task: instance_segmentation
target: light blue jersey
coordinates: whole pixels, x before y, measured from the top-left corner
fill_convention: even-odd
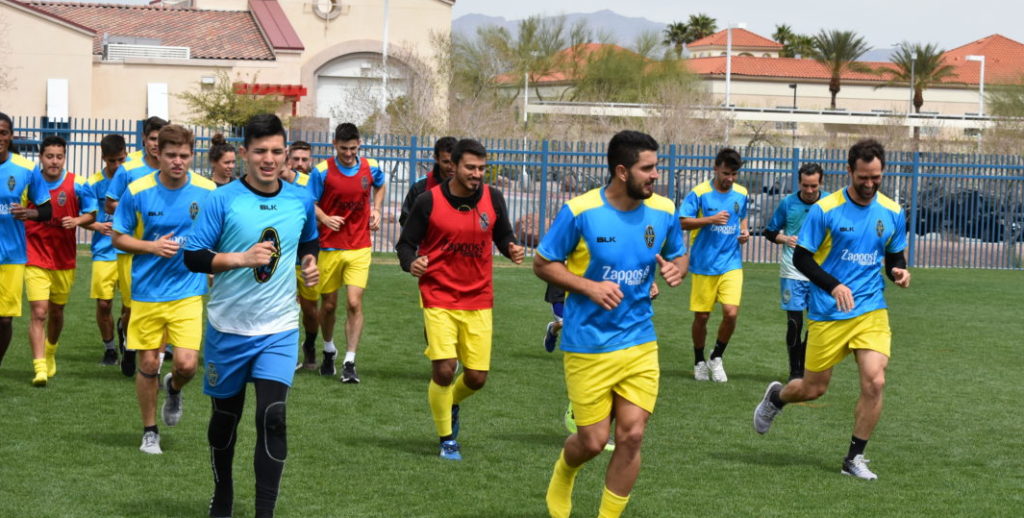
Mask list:
[[[97,210],[96,223],[105,223],[113,221],[113,215],[106,213],[102,204],[105,203],[107,189],[111,185],[112,177],[108,178],[102,169],[89,177],[87,183],[92,196],[97,202]],[[93,232],[91,247],[91,252],[93,261],[112,261],[116,259],[115,250],[112,245],[112,238],[99,232]]]
[[[781,231],[788,236],[799,236],[799,231],[806,217],[814,203],[806,203],[800,198],[799,193],[792,193],[784,198],[776,209],[766,229],[772,231]],[[780,257],[780,277],[790,279],[806,281],[806,277],[796,269],[793,263],[793,248],[783,244]],[[819,192],[818,200],[824,199],[830,194],[823,190]]]
[[[690,251],[690,272],[702,275],[720,275],[743,267],[738,237],[741,230],[741,221],[747,218],[747,191],[743,186],[734,183],[729,192],[721,193],[712,186],[712,181],[708,180],[694,187],[685,198],[678,211],[678,218],[701,218],[711,216],[723,210],[730,212],[729,221],[724,225],[710,225],[689,231]]]
[[[183,245],[173,257],[164,258],[151,254],[135,255],[132,262],[132,300],[144,302],[168,302],[205,294],[207,290],[207,275],[192,272],[185,266],[182,251],[187,244],[194,220],[200,213],[208,196],[216,189],[216,183],[190,171],[185,185],[176,189],[168,189],[158,180],[161,173],[157,172],[132,182],[122,196],[114,216],[114,231],[148,241],[152,241],[173,232],[172,238]]]
[[[906,222],[902,207],[879,192],[868,206],[862,206],[850,200],[846,188],[824,198],[812,207],[799,233],[798,246],[814,253],[814,260],[827,272],[852,291],[855,305],[850,312],[840,312],[833,297],[817,286],[812,287],[808,318],[817,321],[825,321],[849,319],[871,311],[887,307],[884,297],[883,263],[885,254],[901,252],[906,248]]]
[[[261,241],[271,241],[278,251],[269,265],[256,268],[238,268],[216,274],[207,305],[208,321],[212,327],[223,333],[247,336],[269,335],[298,328],[299,308],[296,298],[296,274],[297,250],[300,243],[316,240],[318,236],[313,202],[305,190],[281,180],[278,194],[268,195],[253,191],[243,179],[227,185],[210,195],[206,201],[186,246],[187,250],[209,250],[215,253],[244,252]]]
[[[656,340],[649,291],[658,267],[655,255],[660,253],[663,258],[670,261],[685,254],[686,249],[679,224],[674,215],[674,205],[670,200],[656,194],[632,211],[622,212],[609,205],[604,197],[605,187],[588,192],[567,202],[563,207],[537,249],[537,253],[551,261],[564,262],[571,273],[596,281],[612,281],[618,283],[624,296],[622,302],[612,311],[605,310],[584,295],[570,292],[565,301],[561,348],[565,351],[583,353],[603,353],[623,349]]]
[[[0,237],[0,264],[25,264],[27,260],[25,226],[23,222],[15,219],[11,212],[11,205],[16,203],[25,206],[28,200],[38,206],[50,200],[49,190],[43,180],[42,175],[35,170],[35,164],[22,156],[9,152],[6,161],[0,164]]]

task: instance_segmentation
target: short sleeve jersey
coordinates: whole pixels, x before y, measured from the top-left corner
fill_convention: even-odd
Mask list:
[[[317,240],[316,218],[313,201],[304,189],[282,181],[276,194],[268,195],[254,191],[242,179],[222,187],[208,197],[204,204],[185,248],[189,250],[209,250],[215,253],[242,253],[260,242],[272,242],[277,250],[268,265],[254,268],[239,268],[216,273],[207,306],[208,321],[217,331],[247,336],[269,335],[297,328],[299,309],[296,299],[296,264],[299,243]]]
[[[792,193],[783,199],[775,211],[766,229],[775,232],[781,231],[788,236],[799,235],[800,228],[814,203],[807,203],[800,198],[799,193]],[[793,264],[793,248],[783,245],[780,254],[780,277],[804,281],[809,280],[797,270]],[[830,194],[826,191],[820,191],[818,200],[824,199]]]
[[[105,201],[106,197],[106,193],[112,181],[112,177],[108,178],[102,170],[91,175],[88,179],[87,184],[92,196],[97,202],[97,209],[96,219],[97,223],[107,223],[113,221],[113,215],[107,213],[102,205]],[[91,252],[93,261],[111,261],[115,260],[115,251],[112,245],[112,241],[111,237],[100,232],[93,232],[91,247]]]
[[[37,167],[34,173],[40,176],[49,191],[52,211],[50,219],[46,221],[25,221],[27,244],[27,264],[50,270],[67,270],[76,268],[77,248],[76,231],[77,227],[68,229],[63,227],[62,220],[66,217],[77,217],[83,214],[96,212],[96,202],[84,178],[64,170],[55,181],[47,181]],[[30,207],[35,207],[35,203],[25,203]]]
[[[156,172],[132,182],[121,198],[114,216],[114,231],[147,241],[157,240],[162,236],[173,233],[172,238],[183,245],[173,257],[164,258],[151,254],[135,255],[132,262],[132,300],[144,302],[167,302],[205,294],[207,289],[207,279],[205,274],[191,272],[184,264],[183,253],[195,218],[200,214],[205,201],[216,186],[212,181],[190,171],[185,185],[176,189],[168,189],[158,180],[161,173]]]
[[[106,198],[116,201],[119,201],[129,184],[139,179],[156,171],[156,169],[151,167],[141,158],[133,161],[127,161],[120,166],[110,181],[105,194]],[[114,252],[118,255],[126,253],[116,248]],[[105,199],[100,201],[105,203]]]
[[[618,284],[624,296],[622,302],[611,311],[603,309],[583,294],[569,292],[565,302],[561,348],[566,351],[581,353],[602,353],[623,349],[656,340],[649,290],[657,271],[656,253],[669,261],[685,254],[686,248],[672,201],[656,194],[631,211],[624,213],[611,206],[605,198],[605,187],[588,192],[567,202],[563,207],[537,249],[537,253],[546,259],[565,263],[570,272],[594,281],[611,281]]]
[[[850,200],[847,190],[843,189],[824,198],[812,207],[799,233],[798,245],[814,254],[815,261],[827,272],[852,291],[855,305],[850,312],[839,312],[833,297],[817,286],[812,286],[808,317],[812,320],[827,321],[850,319],[865,313],[887,307],[884,297],[883,263],[885,253],[903,252],[907,245],[905,216],[900,205],[879,192],[868,206],[862,206]]]
[[[27,260],[25,226],[23,222],[15,219],[11,212],[12,204],[25,205],[26,199],[38,206],[50,200],[49,192],[40,174],[35,171],[35,164],[22,156],[9,152],[6,161],[0,164],[0,236],[0,264],[25,264]]]
[[[720,275],[730,271],[742,268],[741,248],[738,239],[741,221],[747,217],[747,190],[735,182],[729,192],[720,192],[713,187],[712,181],[708,180],[694,187],[686,196],[678,211],[678,218],[699,218],[711,216],[723,210],[729,211],[729,221],[723,225],[710,225],[689,231],[690,255],[690,272],[702,275]]]
[[[351,167],[343,166],[335,156],[318,164],[310,173],[310,191],[324,213],[345,218],[345,223],[338,232],[320,225],[320,248],[326,250],[345,250],[365,248],[371,246],[369,223],[371,207],[371,187],[379,188],[384,185],[386,178],[375,159],[358,158],[355,165]]]

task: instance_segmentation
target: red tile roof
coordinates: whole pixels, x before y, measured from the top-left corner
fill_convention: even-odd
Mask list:
[[[732,43],[733,47],[749,47],[781,50],[784,46],[779,43],[742,28],[732,28]],[[727,46],[727,41],[728,37],[727,30],[723,30],[706,37],[696,40],[686,46],[691,49],[708,46],[719,46],[723,47]]]
[[[127,5],[36,1],[26,3],[32,7],[75,22],[96,32],[93,45],[93,54],[102,54],[103,35],[158,39],[161,45],[190,47],[193,59],[275,60],[274,52],[261,32],[253,15],[247,11],[219,11]]]
[[[277,0],[249,0],[249,8],[274,48],[280,50],[305,50],[302,42],[286,16]]]
[[[829,80],[831,76],[825,66],[811,59],[787,58],[771,58],[740,56],[732,56],[731,73],[733,77],[739,76],[790,79],[814,79]],[[726,68],[726,56],[693,58],[683,61],[693,73],[704,76],[724,76]],[[863,72],[849,72],[843,75],[843,79],[883,82],[887,81],[887,77]],[[874,69],[891,69],[894,64],[887,62],[866,62],[862,63]]]
[[[985,56],[985,83],[1019,81],[1024,74],[1024,44],[998,34],[994,34],[989,36],[950,50],[945,53],[946,62],[954,66],[959,76],[958,81],[970,84],[978,84],[980,80],[980,63],[965,60],[967,55],[980,55]]]
[[[584,66],[594,54],[604,51],[611,52],[625,52],[632,53],[632,51],[614,44],[586,43],[563,49],[554,55],[553,62],[558,63],[563,70],[543,75],[537,75],[531,74],[530,81],[540,83],[553,83],[566,82],[574,80],[571,73],[568,69]],[[503,84],[521,82],[522,76],[514,77],[510,74],[502,74],[496,78],[496,82]]]

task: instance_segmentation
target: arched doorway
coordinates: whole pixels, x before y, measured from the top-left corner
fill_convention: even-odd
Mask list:
[[[331,127],[341,122],[352,122],[358,125],[363,123],[373,112],[380,110],[384,93],[382,55],[378,53],[360,52],[338,57],[326,63],[316,71],[316,116],[329,118]],[[388,101],[407,94],[409,89],[409,74],[406,67],[394,60],[388,60],[387,97]]]

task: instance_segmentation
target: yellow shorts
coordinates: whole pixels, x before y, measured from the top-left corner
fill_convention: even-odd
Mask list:
[[[114,297],[114,291],[118,281],[118,265],[116,261],[93,261],[92,265],[90,289],[90,298],[106,300],[112,300]]]
[[[21,264],[2,264],[0,267],[0,317],[18,317],[22,316],[22,297],[25,274],[25,265]]]
[[[202,341],[203,305],[201,296],[194,296],[178,300],[165,302],[148,302],[134,301],[132,313],[127,332],[127,348],[134,350],[153,350],[159,348],[166,332],[167,342],[177,348],[199,350]]]
[[[70,297],[71,291],[75,276],[75,269],[61,270],[51,270],[33,266],[25,266],[25,279],[28,302],[41,301],[48,301],[60,305],[66,305]]]
[[[129,254],[119,254],[117,257],[117,265],[119,285],[123,307],[131,307],[131,301],[132,263],[133,255]]]
[[[696,274],[691,274],[691,285],[690,312],[712,312],[716,301],[724,305],[740,306],[742,293],[743,275],[743,269],[735,269],[720,275],[711,276]]]
[[[438,308],[424,308],[424,325],[428,344],[424,353],[431,361],[457,358],[465,368],[489,372],[492,342],[492,309],[470,310],[454,310]]]
[[[295,269],[297,282],[297,289],[299,296],[306,300],[313,301],[317,301],[319,298],[318,286],[307,287],[302,277],[301,270],[301,266],[297,265]]]
[[[592,425],[610,416],[613,408],[613,392],[648,412],[653,413],[659,389],[660,372],[657,342],[651,342],[610,352],[593,354],[566,352],[563,357],[566,384],[576,423],[580,426]]]
[[[891,349],[891,334],[887,309],[878,309],[847,320],[825,321],[809,321],[805,365],[806,369],[813,372],[824,372],[842,361],[853,349],[868,349],[880,352],[888,357]]]
[[[365,288],[368,280],[372,249],[368,247],[363,249],[351,250],[320,250],[318,260],[318,265],[320,272],[320,279],[316,288],[319,294],[336,292],[342,285],[350,285]]]

